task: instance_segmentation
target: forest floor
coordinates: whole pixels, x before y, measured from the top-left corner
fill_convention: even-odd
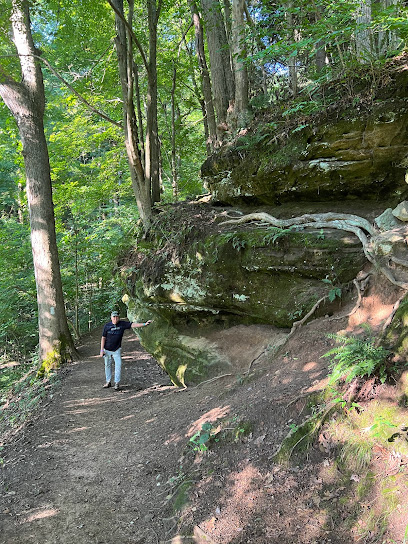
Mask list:
[[[102,358],[98,357],[100,330],[83,338],[79,350],[81,359],[61,372],[59,381],[28,423],[10,438],[2,452],[3,464],[0,470],[0,544],[182,544],[187,543],[252,544],[339,544],[363,542],[403,543],[407,520],[407,471],[405,465],[399,464],[397,504],[387,517],[387,529],[365,529],[368,511],[377,512],[376,478],[388,470],[386,460],[378,456],[371,494],[362,500],[357,476],[342,471],[335,458],[336,450],[324,434],[306,453],[290,456],[286,464],[275,463],[274,455],[290,429],[303,421],[308,409],[308,394],[325,388],[329,360],[321,357],[334,344],[327,334],[357,327],[364,321],[375,327],[391,309],[396,296],[372,298],[352,317],[322,317],[302,326],[275,358],[261,357],[250,366],[253,347],[240,344],[240,326],[229,334],[228,343],[240,346],[241,358],[250,369],[246,375],[230,375],[184,390],[173,387],[154,360],[143,351],[137,338],[132,332],[127,332],[123,343],[124,361],[122,391],[103,389],[104,375]],[[215,438],[206,452],[194,451],[189,439],[207,422],[211,422]],[[393,388],[385,388],[380,394],[394,398]],[[342,310],[345,316],[353,305]]]

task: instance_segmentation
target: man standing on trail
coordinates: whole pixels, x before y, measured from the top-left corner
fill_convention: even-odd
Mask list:
[[[151,320],[144,323],[137,323],[120,320],[119,312],[113,311],[111,314],[111,321],[104,326],[101,341],[101,348],[100,355],[104,357],[106,382],[103,387],[107,388],[111,387],[112,370],[111,365],[113,359],[115,363],[114,386],[115,391],[120,391],[121,367],[121,343],[125,330],[132,328],[137,328],[146,326],[150,324]]]

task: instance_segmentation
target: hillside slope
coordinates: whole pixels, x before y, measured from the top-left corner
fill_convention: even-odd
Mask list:
[[[146,544],[168,543],[269,544],[371,542],[403,542],[408,511],[406,458],[392,459],[386,443],[378,438],[378,448],[368,468],[353,472],[339,461],[340,445],[323,426],[307,453],[288,452],[284,463],[277,463],[274,455],[287,434],[301,423],[311,411],[309,400],[325,386],[329,360],[320,358],[334,343],[326,334],[343,330],[358,331],[362,322],[369,322],[374,331],[391,311],[399,293],[381,283],[367,294],[360,307],[349,316],[355,301],[331,318],[324,316],[300,328],[275,358],[263,352],[267,331],[252,326],[254,341],[261,339],[257,350],[249,342],[245,348],[238,326],[225,340],[225,349],[240,346],[234,352],[242,371],[239,375],[227,375],[188,389],[178,389],[171,385],[156,363],[142,350],[135,336],[129,334],[124,341],[125,379],[120,393],[102,389],[103,377],[102,363],[97,355],[100,330],[86,338],[80,347],[81,361],[71,367],[32,421],[4,446],[1,474],[0,516],[0,543],[5,544],[97,543]],[[400,394],[395,386],[384,385],[373,390],[360,404],[361,411],[373,403],[387,402],[395,406]],[[189,439],[210,421],[214,439],[202,442],[210,448],[205,452],[194,451]],[[392,508],[385,504],[381,483],[388,479],[394,490]]]

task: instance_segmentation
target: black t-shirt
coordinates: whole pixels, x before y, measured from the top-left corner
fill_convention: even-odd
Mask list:
[[[102,337],[106,338],[104,349],[111,351],[115,351],[121,347],[121,343],[124,331],[131,328],[132,323],[125,321],[119,321],[115,326],[111,321],[105,325],[103,330]]]

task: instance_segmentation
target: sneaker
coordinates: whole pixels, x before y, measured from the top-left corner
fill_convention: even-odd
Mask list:
[[[114,388],[115,391],[120,391],[120,387],[119,383],[115,383]]]
[[[103,388],[107,388],[111,387],[111,382],[106,382],[103,386]]]

